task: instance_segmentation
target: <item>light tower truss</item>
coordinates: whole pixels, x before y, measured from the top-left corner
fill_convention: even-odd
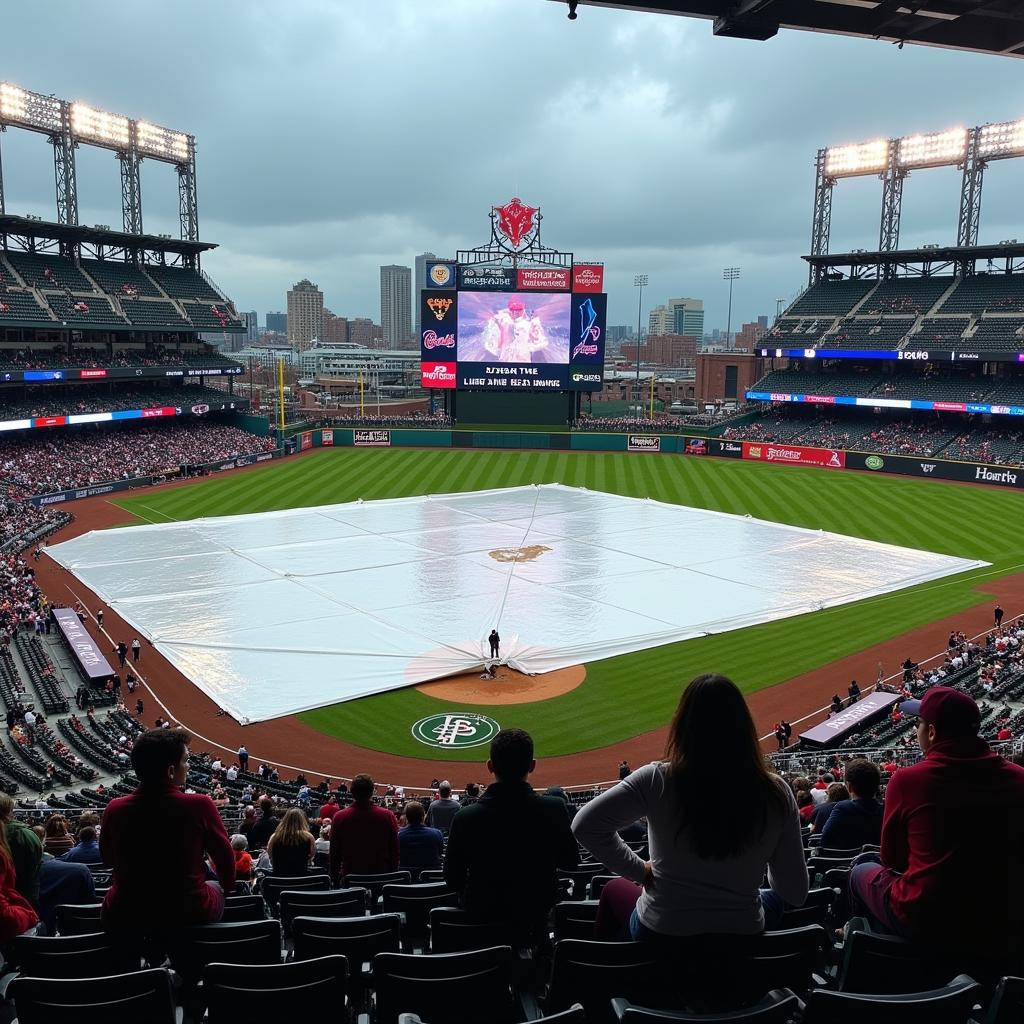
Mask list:
[[[141,164],[144,159],[172,164],[178,171],[181,239],[197,243],[199,236],[194,137],[188,134],[102,110],[80,102],[65,100],[28,90],[14,84],[0,81],[0,139],[7,128],[15,127],[45,135],[54,152],[57,223],[70,226],[78,226],[78,195],[75,152],[79,145],[88,145],[113,151],[120,164],[123,227],[126,234],[143,235]],[[5,213],[2,161],[0,154],[0,216]]]
[[[878,252],[889,253],[899,250],[900,222],[904,183],[911,171],[935,167],[952,166],[962,169],[957,236],[957,247],[970,247],[978,244],[984,171],[992,160],[1024,157],[1024,119],[1015,121],[987,124],[970,129],[961,127],[891,139],[880,138],[866,142],[829,147],[819,150],[817,156],[810,256],[817,257],[829,254],[831,212],[834,187],[841,178],[874,175],[882,181],[881,209]],[[824,271],[821,264],[811,262],[810,281],[818,280]],[[892,264],[887,262],[879,270],[879,276],[891,272]]]

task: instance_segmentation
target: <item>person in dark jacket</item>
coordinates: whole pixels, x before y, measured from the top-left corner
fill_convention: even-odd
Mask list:
[[[77,844],[59,858],[63,861],[73,863],[90,864],[99,864],[103,862],[96,836],[96,829],[89,824],[79,829]]]
[[[812,833],[821,834],[827,822],[841,802],[849,800],[850,792],[845,784],[838,782],[833,782],[828,785],[826,802],[818,804],[810,814],[810,824]]]
[[[422,869],[436,869],[441,867],[444,850],[444,836],[440,830],[423,824],[425,813],[423,805],[417,801],[409,801],[405,806],[406,826],[401,828],[398,833],[399,851],[399,869],[403,870],[407,869],[415,873]]]
[[[821,834],[823,847],[836,850],[854,850],[866,844],[878,844],[881,836],[883,808],[878,799],[881,778],[878,766],[865,758],[857,758],[847,765],[845,778],[850,797],[839,801],[823,824],[814,828]]]
[[[903,714],[917,716],[917,737],[925,759],[914,765],[899,768],[886,788],[879,863],[858,863],[851,872],[849,885],[853,914],[867,917],[875,930],[897,934],[944,952],[1016,960],[1024,955],[1020,922],[1024,912],[1024,815],[1007,810],[1024,806],[1024,770],[991,751],[978,733],[981,718],[977,704],[966,694],[948,687],[933,686],[922,699],[902,703]]]
[[[558,797],[538,795],[526,780],[536,767],[532,738],[521,729],[500,730],[492,742],[487,768],[496,777],[477,803],[465,808],[453,819],[444,864],[444,879],[460,893],[462,907],[477,920],[506,923],[515,942],[533,943],[546,934],[546,919],[557,897],[556,870],[578,867],[578,848],[570,828],[565,802]]]

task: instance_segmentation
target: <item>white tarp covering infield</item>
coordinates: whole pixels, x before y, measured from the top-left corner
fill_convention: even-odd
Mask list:
[[[486,491],[353,503],[92,532],[48,549],[48,553],[123,617],[179,670],[240,722],[255,722],[471,670],[487,659],[487,634],[496,626],[502,638],[501,660],[526,673],[537,673],[847,603],[989,564],[699,509],[551,484]]]

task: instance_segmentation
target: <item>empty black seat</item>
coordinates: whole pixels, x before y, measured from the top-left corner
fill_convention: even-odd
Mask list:
[[[260,895],[242,895],[240,896],[230,896],[225,899],[225,907],[221,923],[233,923],[265,920],[265,901]]]
[[[75,979],[104,976],[141,970],[141,957],[139,948],[103,933],[84,934],[48,937],[42,936],[19,936],[14,940],[13,957],[20,974],[29,977],[57,979]]]
[[[802,1024],[862,1024],[866,1021],[886,1024],[968,1024],[973,1009],[981,997],[983,988],[967,975],[958,975],[948,985],[929,991],[899,994],[866,994],[816,989],[808,995]]]
[[[1024,1019],[1024,978],[1009,976],[1001,979],[997,987],[989,1008],[989,1012],[984,1020],[984,1024],[1017,1024]]]
[[[607,875],[607,870],[601,863],[584,863],[575,869],[559,869],[557,873],[559,878],[568,879],[571,883],[569,899],[580,900],[587,898],[588,886],[591,879],[599,875]]]
[[[19,1024],[105,1024],[176,1024],[176,1013],[169,972],[164,969],[153,969],[133,973],[84,979],[61,980],[20,977],[13,980],[7,995],[14,1000]]]
[[[187,991],[198,985],[206,965],[213,963],[229,963],[239,965],[269,965],[281,962],[281,931],[279,921],[268,919],[254,922],[222,923],[186,928],[168,939],[168,954],[172,966],[180,975]],[[186,1000],[191,995],[186,991]]]
[[[582,901],[565,901],[556,904],[554,910],[554,936],[556,941],[569,938],[592,940],[596,938],[595,925],[599,903],[597,899]]]
[[[581,1004],[576,1004],[568,1010],[553,1015],[535,1019],[536,1024],[586,1024],[586,1013]],[[401,1013],[398,1019],[398,1024],[435,1024],[434,1020],[424,1021],[417,1013]],[[489,1018],[484,1014],[478,1018],[480,1024],[489,1024]],[[435,1023],[437,1024],[446,1024],[447,1018]]]
[[[684,1011],[660,1010],[638,1007],[621,998],[612,999],[612,1009],[618,1024],[789,1024],[799,1009],[800,1002],[796,995],[787,989],[778,989],[770,992],[756,1004],[752,1006],[719,1014],[695,1014]]]
[[[330,880],[327,874],[320,873],[300,876],[279,876],[269,875],[264,877],[261,886],[263,897],[271,913],[276,915],[280,896],[283,891],[327,891],[330,887]]]
[[[61,904],[56,907],[56,927],[58,934],[64,936],[89,934],[101,930],[101,919],[102,903],[93,904]]]
[[[357,874],[343,875],[341,879],[341,887],[364,887],[370,894],[368,909],[371,913],[375,912],[382,893],[383,887],[388,884],[411,884],[411,872],[406,870],[374,874]]]
[[[430,947],[432,953],[451,953],[482,949],[511,943],[507,928],[501,922],[478,922],[463,910],[449,907],[431,909],[429,917]]]
[[[279,905],[279,916],[286,936],[290,935],[292,920],[298,916],[323,918],[334,917],[356,917],[365,914],[368,894],[365,889],[353,887],[346,889],[330,889],[325,891],[287,890],[281,893]]]
[[[326,1010],[329,1019],[345,1019],[347,962],[344,956],[328,956],[319,958],[272,965],[250,966],[216,963],[207,965],[203,973],[203,990],[210,1024],[236,1024],[240,1020],[289,1020],[301,1008]]]
[[[414,1012],[433,1024],[476,1024],[483,1018],[491,1024],[511,1024],[516,1018],[516,1003],[512,989],[513,951],[508,945],[478,951],[428,956],[396,953],[382,953],[373,958],[372,981],[376,998],[376,1024],[397,1024],[400,1013]]]
[[[839,894],[833,888],[824,887],[810,890],[802,906],[788,909],[784,911],[780,928],[785,929],[800,927],[806,925],[825,925],[833,911]]]
[[[403,917],[403,947],[410,951],[414,942],[426,936],[430,910],[440,907],[456,907],[458,903],[458,893],[444,881],[418,884],[386,884],[382,891],[382,909],[384,913],[400,913]]]

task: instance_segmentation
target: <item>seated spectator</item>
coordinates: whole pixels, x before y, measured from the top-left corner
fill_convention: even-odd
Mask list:
[[[342,876],[347,874],[382,873],[397,870],[399,861],[398,822],[393,812],[373,804],[374,782],[370,775],[362,774],[354,777],[351,788],[353,804],[335,814],[331,823],[330,874],[333,885],[337,886]]]
[[[45,825],[45,837],[43,841],[43,851],[52,856],[57,857],[70,851],[74,845],[74,841],[69,832],[67,819],[62,814],[55,814],[50,816]]]
[[[441,868],[444,850],[444,837],[441,830],[423,825],[425,812],[422,804],[417,801],[409,801],[404,808],[407,825],[399,830],[399,868],[409,870],[416,874],[422,869],[434,869]]]
[[[249,845],[252,850],[265,848],[278,826],[280,820],[275,813],[274,800],[264,795],[259,801],[259,814],[258,819],[248,835]]]
[[[798,813],[802,824],[809,824],[812,816],[818,805],[815,802],[812,795],[812,791],[805,789],[797,789],[795,793],[796,804],[798,809]]]
[[[578,840],[605,866],[623,877],[609,882],[602,891],[598,936],[644,940],[709,933],[755,934],[779,920],[786,905],[802,905],[809,887],[797,808],[790,787],[766,768],[749,709],[738,687],[724,676],[708,674],[696,677],[683,692],[670,728],[665,761],[645,765],[580,809],[572,826]],[[615,830],[643,815],[648,819],[651,859],[645,862],[618,838]],[[744,814],[733,800],[722,800],[721,793],[742,794]],[[770,890],[760,889],[767,868]]]
[[[460,802],[452,797],[452,787],[449,781],[441,781],[438,787],[438,798],[431,802],[427,811],[427,825],[447,834],[450,829],[452,820],[461,807]]]
[[[478,920],[506,923],[515,942],[532,943],[546,938],[546,921],[557,895],[556,869],[578,867],[578,852],[561,799],[538,795],[526,780],[536,767],[531,736],[520,729],[504,729],[493,738],[487,768],[496,778],[477,802],[453,817],[444,863],[444,879],[460,893],[461,907]]]
[[[882,824],[882,806],[878,799],[881,777],[878,766],[863,757],[850,762],[846,770],[846,785],[849,790],[849,797],[841,800],[821,828],[822,846],[830,849],[843,850],[853,850],[867,844],[879,844]]]
[[[253,864],[252,856],[247,852],[248,841],[244,834],[239,833],[232,836],[230,840],[235,862],[235,880],[248,882],[252,878]]]
[[[103,863],[98,844],[96,828],[91,825],[85,825],[78,830],[78,843],[59,858],[66,862],[86,864],[98,864]]]
[[[846,784],[834,782],[827,787],[827,799],[825,803],[815,805],[810,816],[810,826],[812,834],[820,833],[831,816],[838,803],[850,799],[850,793]]]
[[[942,952],[989,957],[1019,965],[1024,952],[1020,922],[1024,909],[1024,874],[1020,870],[1024,849],[1024,816],[1007,810],[1024,806],[1024,770],[991,751],[978,734],[981,718],[978,706],[967,694],[940,685],[929,690],[922,699],[903,703],[904,714],[917,716],[916,735],[925,759],[914,765],[901,767],[887,784],[879,858],[854,866],[849,881],[852,912],[867,918],[875,930],[900,935]]]
[[[0,793],[0,822],[4,827],[7,847],[11,855],[15,876],[14,884],[19,893],[34,907],[38,908],[39,900],[39,874],[42,862],[42,842],[28,825],[13,817],[14,801],[7,793]]]
[[[315,840],[309,829],[307,820],[303,811],[298,808],[290,808],[283,816],[267,845],[267,850],[275,875],[286,876],[298,876],[306,874],[315,856]]]
[[[188,772],[190,736],[181,729],[145,731],[135,742],[131,756],[133,769],[141,784],[132,794],[111,800],[104,811],[100,842],[103,862],[112,866],[112,883],[103,903],[103,928],[114,931],[159,932],[180,927],[219,921],[223,914],[225,894],[234,890],[234,856],[219,814],[207,795],[181,793]],[[210,855],[218,881],[207,881],[204,857]],[[153,843],[160,844],[159,879],[154,879]]]
[[[4,829],[0,829],[0,944],[6,945],[38,923],[39,918],[35,909],[16,887],[14,862]]]

